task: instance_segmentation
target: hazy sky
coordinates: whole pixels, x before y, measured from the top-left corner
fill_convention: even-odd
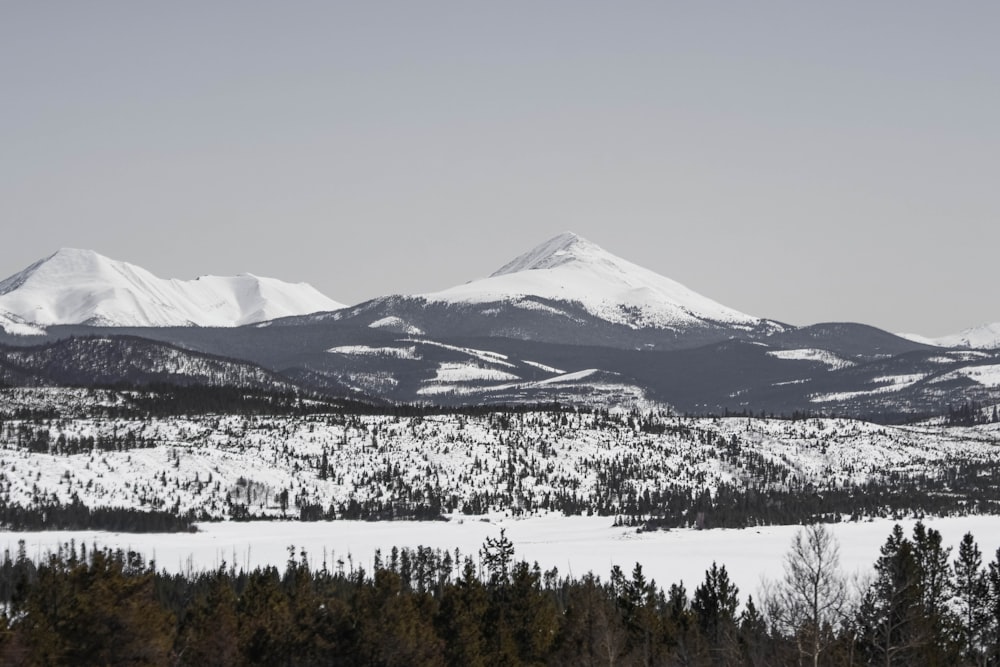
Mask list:
[[[0,276],[9,275],[62,246],[90,248],[170,278],[248,272],[309,283],[348,304],[387,293],[432,291],[480,277],[560,231],[569,230],[738,310],[795,324],[837,320],[861,321],[892,330],[939,335],[1000,318],[997,286],[1000,214],[1000,2],[943,2],[488,2],[13,2],[0,3]]]

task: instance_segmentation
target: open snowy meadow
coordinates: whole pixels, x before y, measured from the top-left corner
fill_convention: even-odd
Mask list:
[[[536,562],[544,569],[558,568],[560,574],[578,576],[591,571],[606,580],[614,564],[629,573],[637,562],[662,587],[682,580],[690,591],[703,580],[705,570],[715,561],[726,566],[732,578],[744,594],[756,592],[763,576],[772,579],[781,577],[784,555],[799,526],[774,526],[735,530],[718,529],[701,531],[691,529],[638,533],[634,528],[614,527],[608,517],[567,517],[552,515],[525,519],[464,517],[445,522],[374,522],[352,521],[314,522],[277,521],[201,523],[197,533],[161,534],[130,534],[95,531],[8,532],[0,534],[0,546],[15,554],[22,539],[28,556],[37,560],[68,542],[135,551],[156,562],[157,569],[178,572],[206,570],[235,564],[238,569],[269,565],[283,567],[293,546],[296,560],[304,549],[311,566],[335,569],[361,566],[370,572],[376,549],[387,555],[392,547],[425,547],[453,550],[478,558],[478,551],[487,537],[498,537],[502,528],[515,545],[515,558]],[[889,519],[836,524],[830,526],[840,545],[842,571],[847,575],[868,573],[895,522]],[[940,531],[953,560],[959,541],[966,532],[974,533],[986,561],[992,559],[1000,544],[1000,515],[925,519],[925,524]],[[909,536],[916,521],[909,518],[899,522]]]

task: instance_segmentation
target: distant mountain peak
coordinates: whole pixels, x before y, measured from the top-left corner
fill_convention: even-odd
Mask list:
[[[966,347],[974,349],[1000,349],[1000,322],[993,322],[966,329],[956,334],[933,339],[933,343],[939,345],[947,347]]]
[[[488,277],[432,294],[422,295],[430,301],[470,303],[507,302],[537,309],[536,298],[582,305],[587,311],[601,319],[635,328],[647,327],[676,328],[715,326],[755,327],[764,321],[717,303],[668,278],[616,256],[573,232],[564,232],[544,242],[506,264]]]
[[[491,277],[505,275],[522,271],[554,268],[569,262],[599,258],[602,256],[613,257],[597,245],[574,233],[567,231],[552,238],[529,251],[519,256],[493,273]]]
[[[339,309],[343,306],[304,283],[292,284],[247,273],[233,277],[203,276],[194,280],[161,279],[139,266],[106,257],[95,251],[75,248],[63,248],[0,283],[0,309],[15,317],[12,321],[35,325],[85,324],[103,326],[161,327],[166,326],[237,326],[277,318]]]

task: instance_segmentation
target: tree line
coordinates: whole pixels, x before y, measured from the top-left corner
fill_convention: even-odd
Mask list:
[[[147,533],[196,532],[196,517],[171,511],[116,507],[87,507],[75,497],[68,503],[64,504],[54,501],[43,502],[29,507],[0,500],[0,529],[14,531],[85,530],[100,530],[116,532]]]
[[[716,667],[770,665],[1000,665],[1000,554],[986,566],[972,534],[965,535],[954,560],[937,531],[918,523],[909,537],[896,525],[881,549],[870,578],[852,586],[840,571],[838,545],[824,525],[814,524],[799,531],[786,555],[784,576],[765,585],[756,597],[743,597],[722,564],[712,563],[690,595],[682,582],[661,587],[637,564],[629,574],[615,567],[606,581],[592,574],[574,579],[515,559],[513,546],[503,533],[486,541],[476,558],[447,550],[399,549],[376,555],[372,573],[342,560],[312,569],[305,553],[290,548],[287,566],[237,571],[232,565],[201,573],[165,574],[135,553],[68,545],[36,564],[21,550],[0,562],[0,663],[7,665],[404,665],[408,666],[565,665],[680,665]]]

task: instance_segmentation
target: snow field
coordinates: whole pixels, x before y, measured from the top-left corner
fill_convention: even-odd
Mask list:
[[[15,555],[20,540],[24,540],[27,555],[37,560],[68,542],[135,551],[155,560],[157,568],[173,572],[209,570],[224,564],[247,568],[270,565],[283,567],[293,546],[296,556],[304,549],[312,566],[319,568],[325,560],[328,568],[360,566],[370,573],[376,548],[386,556],[393,546],[458,550],[476,559],[486,537],[498,537],[502,527],[515,546],[515,557],[579,577],[590,570],[606,581],[614,564],[629,574],[637,561],[661,587],[683,580],[689,595],[704,578],[704,571],[715,561],[726,566],[744,601],[749,593],[756,596],[763,576],[774,580],[782,576],[783,558],[799,526],[780,526],[733,530],[680,530],[639,533],[633,529],[612,527],[609,518],[543,516],[517,520],[492,517],[459,517],[451,522],[371,522],[343,521],[312,523],[288,522],[231,522],[200,524],[198,534],[122,534],[93,531],[0,533],[0,546]],[[847,576],[867,574],[895,523],[889,519],[868,522],[833,524],[829,526],[839,542],[842,572]],[[926,525],[941,532],[945,547],[952,547],[949,560],[956,558],[958,543],[966,532],[974,533],[986,563],[993,560],[1000,545],[1000,516],[976,516],[925,520]],[[915,520],[898,521],[910,537]]]

